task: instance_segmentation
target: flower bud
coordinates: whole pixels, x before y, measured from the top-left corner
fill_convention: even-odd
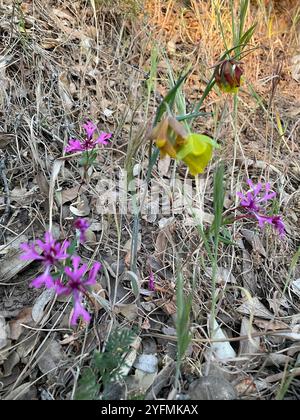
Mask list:
[[[215,80],[217,84],[221,91],[228,93],[237,93],[242,81],[241,76],[242,78],[243,70],[239,65],[241,63],[233,59],[225,60],[217,64],[214,74]]]

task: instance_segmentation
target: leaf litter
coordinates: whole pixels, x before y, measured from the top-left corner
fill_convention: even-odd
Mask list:
[[[3,130],[0,134],[0,150],[6,155],[12,207],[0,252],[0,367],[0,399],[71,399],[74,378],[70,377],[70,366],[77,363],[80,355],[85,355],[83,365],[88,366],[94,350],[104,350],[112,325],[119,329],[137,324],[142,326],[141,335],[126,355],[125,379],[133,396],[141,394],[148,398],[165,398],[173,392],[175,361],[168,356],[168,344],[175,344],[176,290],[174,243],[181,248],[186,278],[196,273],[197,287],[193,300],[194,307],[192,323],[193,338],[191,351],[182,368],[184,396],[212,399],[216,393],[224,398],[274,398],[274,384],[278,386],[285,373],[285,365],[297,366],[299,355],[299,320],[292,317],[299,312],[299,272],[288,285],[285,305],[274,292],[283,289],[289,276],[289,262],[299,246],[299,208],[295,202],[289,222],[289,240],[285,245],[275,241],[271,234],[261,236],[250,226],[234,234],[243,242],[243,247],[223,244],[218,265],[217,285],[222,301],[218,315],[216,342],[211,344],[220,365],[230,373],[230,380],[219,374],[208,374],[199,380],[199,372],[207,356],[207,319],[210,295],[211,266],[204,271],[193,269],[199,265],[198,254],[204,252],[194,228],[199,223],[212,226],[211,186],[208,179],[206,186],[208,196],[203,205],[197,200],[187,215],[158,216],[148,215],[141,220],[142,232],[138,238],[138,273],[128,274],[131,262],[131,220],[126,218],[117,227],[115,217],[103,216],[96,177],[108,176],[122,166],[127,142],[132,129],[139,131],[144,115],[132,112],[144,94],[144,70],[149,68],[149,34],[113,9],[98,16],[104,30],[97,35],[92,8],[77,1],[68,8],[62,1],[55,9],[40,0],[33,10],[31,1],[21,4],[25,20],[24,28],[13,21],[14,32],[9,34],[13,10],[10,1],[2,1],[0,30],[4,37],[12,36],[14,41],[8,53],[0,58],[5,104],[12,112],[5,117],[1,114]],[[40,267],[19,259],[18,243],[37,238],[48,224],[55,226],[61,238],[68,232],[74,216],[89,216],[91,223],[89,245],[82,247],[81,252],[88,261],[100,256],[106,269],[91,296],[97,306],[94,326],[86,332],[84,322],[75,331],[69,326],[70,308],[67,301],[56,299],[48,290],[37,293],[27,285],[37,274]],[[283,136],[277,137],[275,150],[268,150],[259,134],[259,126],[265,131],[259,108],[241,101],[246,117],[240,133],[242,152],[228,173],[237,179],[243,176],[243,166],[255,176],[268,173],[274,182],[279,178],[283,196],[291,204],[299,189],[299,148],[296,143],[297,123],[298,61],[295,57],[292,70],[293,82],[282,80],[274,103],[285,124],[288,147],[280,142]],[[219,51],[200,44],[198,52],[193,50],[200,37],[201,27],[193,10],[188,8],[183,17],[176,6],[170,5],[171,14],[164,16],[162,10],[152,16],[151,25],[179,72],[182,68],[180,53],[191,54],[196,64],[203,53],[213,62]],[[71,158],[61,158],[65,143],[77,130],[79,121],[89,115],[106,128],[116,134],[111,147],[104,151],[99,160],[96,173],[90,174],[91,186],[78,184],[79,174]],[[266,65],[264,54],[262,64],[256,55],[252,66],[261,66],[262,78],[255,86],[265,99],[270,94],[262,77],[271,77],[274,63]],[[196,71],[188,81],[186,96],[197,98],[201,89]],[[146,149],[143,145],[135,159],[135,177],[145,170]],[[156,95],[167,92],[165,63],[161,62]],[[174,163],[168,159],[159,162],[157,178],[170,176]],[[288,397],[295,399],[299,373],[296,367],[289,370],[295,375]],[[143,353],[143,344],[150,335],[158,346],[149,354]],[[155,275],[155,292],[147,293],[149,267]],[[224,147],[224,155],[231,162],[233,144],[230,135]],[[185,19],[187,25],[175,35],[174,19]],[[253,298],[248,301],[238,287],[245,287]],[[255,364],[257,357],[268,361],[261,366]],[[122,21],[128,31],[122,40]],[[99,54],[101,45],[106,45],[105,54]],[[33,53],[40,66],[30,60]],[[212,93],[211,104],[219,100]],[[20,102],[32,103],[32,110]],[[215,122],[206,121],[207,130]],[[156,202],[149,202],[149,208],[155,208]],[[122,231],[121,243],[118,238],[120,226]],[[152,10],[153,4],[147,2],[147,9]],[[33,43],[33,27],[37,36]],[[32,100],[34,91],[38,100]],[[100,35],[100,45],[95,44]]]

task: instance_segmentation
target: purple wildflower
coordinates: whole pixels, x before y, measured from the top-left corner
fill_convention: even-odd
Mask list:
[[[84,130],[86,131],[87,137],[88,139],[92,139],[93,136],[95,131],[97,130],[97,126],[91,121],[87,121],[83,126]]]
[[[50,273],[51,266],[62,260],[68,259],[67,249],[69,245],[69,241],[65,241],[61,244],[55,241],[55,240],[50,232],[45,232],[45,242],[36,239],[35,243],[30,245],[26,243],[21,244],[20,246],[24,253],[19,257],[23,260],[38,260],[42,262],[46,268],[44,274],[38,277],[32,281],[32,286],[37,287],[41,287],[43,283],[48,288],[53,286],[53,280],[49,273]],[[37,247],[40,248],[40,251],[37,250]]]
[[[154,275],[152,271],[153,270],[151,270],[149,278],[148,287],[150,291],[155,291],[155,284]]]
[[[91,150],[95,148],[97,144],[101,144],[105,145],[109,144],[107,140],[111,138],[112,134],[108,133],[102,132],[98,138],[93,139],[94,134],[97,129],[97,127],[92,121],[88,121],[82,126],[86,132],[86,137],[83,141],[76,139],[70,138],[69,143],[65,149],[67,153],[81,152]]]
[[[34,244],[30,245],[26,243],[19,245],[24,252],[20,257],[21,259],[26,260],[41,260],[46,267],[53,265],[59,261],[67,258],[68,256],[67,252],[66,252],[69,245],[69,241],[65,241],[61,244],[57,242],[52,236],[51,232],[46,232],[44,237],[46,242],[40,240],[36,240]],[[37,245],[43,253],[40,254],[36,249]]]
[[[90,316],[83,306],[82,299],[83,301],[83,295],[86,294],[87,286],[95,284],[97,274],[101,267],[100,263],[96,262],[90,270],[89,270],[87,279],[83,279],[87,270],[87,265],[85,264],[80,265],[81,258],[77,256],[73,256],[72,261],[73,267],[66,267],[64,271],[68,278],[68,281],[66,285],[63,285],[59,280],[55,285],[56,294],[73,295],[74,305],[74,309],[71,321],[72,326],[76,324],[78,319],[81,316],[88,323],[90,319]]]
[[[266,202],[270,200],[276,196],[276,192],[270,192],[271,187],[269,183],[265,183],[265,194],[261,196],[261,191],[263,187],[262,183],[259,183],[255,186],[252,181],[248,178],[247,182],[250,187],[250,190],[244,194],[240,192],[237,193],[237,196],[241,199],[240,204],[243,207],[252,212],[259,212],[261,208],[261,204]]]
[[[285,226],[282,220],[280,215],[267,216],[263,215],[255,214],[256,217],[259,223],[259,225],[262,229],[266,223],[267,223],[273,226],[274,228],[278,233],[280,237],[286,236],[285,235]]]
[[[50,270],[50,266],[48,267],[47,267],[44,273],[36,278],[31,282],[31,286],[37,288],[39,288],[43,286],[43,285],[47,288],[53,288],[54,286],[54,281],[50,274],[49,275]]]
[[[86,238],[85,233],[89,226],[89,224],[86,219],[82,218],[78,218],[74,223],[74,227],[79,231],[79,239],[80,243],[84,243],[86,240]]]
[[[113,136],[111,135],[113,134],[109,133],[102,132],[100,136],[95,140],[95,143],[100,144],[106,145],[108,144],[108,140]]]

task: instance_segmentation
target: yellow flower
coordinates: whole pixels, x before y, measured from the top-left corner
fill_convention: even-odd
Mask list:
[[[177,154],[177,151],[186,143],[188,135],[184,128],[175,118],[171,117],[167,117],[158,124],[152,131],[150,135],[150,139],[155,140],[156,145],[160,151],[161,158],[163,158],[167,155],[175,159]]]
[[[214,141],[208,136],[192,133],[187,137],[187,142],[180,150],[177,154],[177,159],[181,160],[188,166],[190,173],[194,176],[203,172],[208,163],[212,159],[213,148],[215,145]]]
[[[161,159],[168,155],[172,158],[183,161],[188,167],[193,176],[203,172],[208,163],[212,159],[213,148],[218,146],[210,137],[194,133],[188,134],[183,126],[173,117],[167,117],[158,124],[152,131],[150,135],[150,139],[155,140],[156,145],[160,151]]]

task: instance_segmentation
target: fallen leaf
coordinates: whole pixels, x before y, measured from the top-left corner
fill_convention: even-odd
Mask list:
[[[88,216],[90,213],[90,208],[88,202],[88,200],[85,194],[82,194],[77,201],[71,205],[70,206],[70,210],[75,216],[80,217]]]
[[[8,325],[7,325],[4,317],[2,316],[0,316],[0,350],[6,346],[8,342],[8,335],[10,334]]]
[[[228,341],[224,341],[222,342],[212,342],[211,347],[212,350],[214,354],[218,360],[223,361],[230,359],[232,359],[236,357],[236,353],[231,345]],[[217,322],[217,321],[214,320],[214,331],[210,333],[213,338],[213,340],[224,340],[228,338],[226,336],[222,329]]]
[[[50,301],[52,300],[55,295],[55,291],[52,289],[47,289],[42,292],[42,293],[37,299],[32,309],[32,319],[36,322],[34,323],[39,324],[45,314],[45,308]]]
[[[19,256],[23,253],[19,249],[11,248],[7,254],[1,259],[0,270],[0,283],[6,283],[18,274],[19,272],[32,263],[32,261],[28,260],[21,260]],[[39,253],[43,252],[37,248],[37,252]]]
[[[24,328],[21,324],[33,325],[32,313],[32,309],[31,307],[27,307],[22,309],[16,319],[9,321],[10,331],[10,338],[13,340],[18,340],[18,339],[22,333]]]
[[[0,135],[0,149],[6,149],[8,145],[12,144],[15,138],[15,135],[13,134],[5,133],[1,132]]]
[[[130,321],[132,321],[137,317],[138,313],[138,309],[136,304],[120,304],[114,306],[114,313],[118,314],[122,314],[124,317]]]
[[[80,186],[78,185],[71,188],[65,189],[61,191],[61,205],[65,204],[65,203],[73,201],[73,200],[77,197]]]
[[[250,300],[249,299],[247,300],[241,305],[237,308],[237,311],[242,314],[247,315],[253,315],[253,316],[265,319],[273,319],[274,315],[261,303],[257,297],[255,297]]]
[[[62,362],[63,358],[62,348],[59,342],[51,339],[47,341],[41,348],[37,357],[38,362],[38,366],[42,373],[47,374],[55,375],[55,371],[58,366]]]

